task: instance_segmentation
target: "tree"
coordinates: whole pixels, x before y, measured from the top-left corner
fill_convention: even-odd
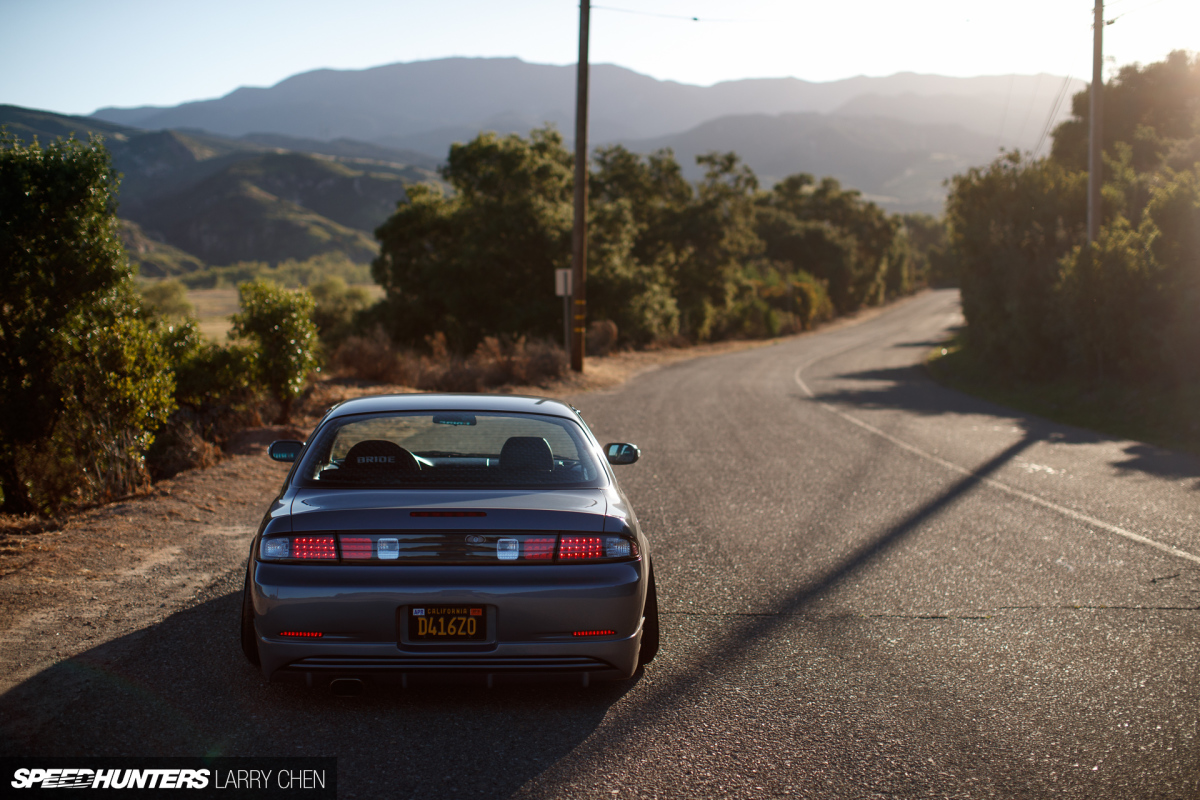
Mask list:
[[[262,384],[280,405],[279,423],[289,422],[294,401],[303,392],[310,372],[319,366],[316,355],[317,329],[312,317],[316,300],[305,290],[289,291],[261,278],[239,285],[239,312],[232,317],[231,337],[250,339],[258,347],[257,374]]]
[[[558,302],[553,291],[553,270],[569,266],[572,219],[572,160],[556,130],[547,128],[533,131],[529,139],[485,133],[465,144],[454,144],[441,174],[455,191],[449,198],[432,186],[408,187],[408,202],[399,204],[396,213],[375,232],[381,243],[381,254],[373,264],[373,275],[385,289],[392,309],[397,338],[413,344],[436,332],[443,332],[452,348],[469,353],[487,335],[554,336],[559,328]]]
[[[705,177],[697,186],[695,199],[684,211],[679,222],[674,249],[673,279],[683,333],[695,340],[709,339],[721,324],[720,316],[729,304],[734,281],[742,266],[762,254],[762,242],[754,231],[755,209],[754,202],[759,186],[756,176],[733,152],[713,153],[697,156],[697,163],[705,168]]]
[[[935,218],[925,213],[911,213],[901,216],[910,246],[910,256],[913,261],[913,273],[920,281],[936,287],[957,286],[959,281],[957,267],[949,241],[949,231],[944,218]]]
[[[1085,219],[1086,174],[1069,170],[1051,159],[1032,161],[1014,151],[998,158],[986,168],[974,168],[952,179],[946,214],[952,231],[951,243],[961,263],[961,288],[968,343],[997,368],[1028,377],[1047,376],[1064,367],[1063,314],[1056,295],[1061,259],[1082,241]]]
[[[829,228],[828,239],[851,249],[844,254],[832,246],[820,243],[820,235],[812,225],[805,234],[812,259],[796,266],[828,281],[830,297],[839,313],[848,313],[866,305],[879,304],[889,294],[889,276],[892,295],[909,291],[907,252],[898,240],[901,224],[898,218],[887,214],[872,202],[864,201],[857,190],[843,189],[837,180],[827,176],[817,183],[810,174],[800,173],[781,180],[764,199],[763,204],[780,212],[799,223],[812,223]]]
[[[909,291],[914,284],[899,222],[829,178],[814,186],[811,176],[793,176],[774,194],[761,192],[755,174],[733,153],[710,153],[696,158],[706,174],[698,184],[689,184],[669,149],[642,156],[618,146],[599,149],[589,184],[588,318],[615,322],[624,343],[643,344],[681,334],[697,341],[719,336],[756,336],[801,329],[829,314],[829,297],[843,311]],[[395,338],[410,346],[439,333],[459,353],[469,352],[485,337],[556,336],[561,320],[551,272],[570,263],[572,160],[555,131],[543,128],[525,138],[485,133],[464,145],[454,145],[442,173],[454,191],[445,194],[436,186],[409,186],[407,199],[377,231],[382,253],[372,266],[377,280],[384,286]]]
[[[0,348],[0,489],[3,493],[3,510],[11,513],[54,512],[74,498],[92,499],[129,489],[145,478],[141,456],[172,406],[172,382],[162,347],[140,314],[113,212],[117,182],[107,151],[97,141],[85,144],[69,138],[45,146],[22,144],[6,134],[0,138]]]
[[[1163,61],[1143,66],[1137,64],[1122,66],[1115,78],[1103,86],[1103,147],[1106,154],[1113,154],[1115,143],[1123,142],[1131,146],[1134,166],[1140,171],[1153,171],[1171,158],[1174,152],[1184,154],[1200,140],[1200,119],[1195,112],[1200,101],[1200,58],[1182,51],[1174,51]],[[1054,131],[1052,157],[1061,164],[1076,170],[1087,171],[1090,94],[1090,89],[1075,94],[1072,103],[1072,118],[1060,124]],[[1174,164],[1174,168],[1190,168],[1196,161],[1184,159]]]

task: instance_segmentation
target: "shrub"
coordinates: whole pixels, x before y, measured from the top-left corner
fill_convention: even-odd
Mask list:
[[[587,354],[593,356],[603,356],[608,355],[616,344],[618,337],[618,327],[612,320],[596,320],[588,324],[585,341]]]
[[[6,513],[57,512],[67,505],[100,500],[128,492],[146,481],[144,453],[172,407],[173,382],[161,342],[140,312],[113,211],[117,181],[107,151],[99,144],[65,140],[45,146],[21,144],[6,134],[0,138],[0,336],[0,488]]]
[[[377,327],[368,334],[360,336],[350,336],[340,343],[330,359],[330,370],[337,376],[388,384],[414,386],[420,373],[420,359],[410,351],[399,349],[381,328]]]
[[[318,367],[316,355],[317,330],[312,318],[315,305],[314,297],[306,291],[289,291],[262,279],[257,279],[239,286],[240,312],[232,317],[231,336],[250,339],[258,350],[256,375],[260,383],[280,405],[279,423],[289,423],[294,401],[304,389],[310,372]]]
[[[1000,370],[1031,378],[1050,375],[1063,368],[1066,359],[1061,314],[1056,293],[1061,261],[1079,242],[1084,234],[1086,174],[1073,172],[1050,160],[1031,161],[1015,152],[1002,155],[986,168],[975,168],[953,178],[947,208],[952,245],[960,261],[963,311],[967,321],[967,344]]]
[[[352,333],[356,316],[371,305],[371,296],[365,288],[348,286],[340,277],[332,276],[312,285],[308,288],[315,301],[313,316],[321,340],[328,346],[334,346]]]
[[[1121,218],[1103,229],[1097,242],[1079,247],[1063,260],[1062,277],[1058,290],[1068,323],[1065,327],[1065,344],[1073,371],[1089,378],[1147,378],[1161,369],[1150,317],[1153,313],[1152,280],[1157,269],[1148,245],[1158,232],[1147,222],[1136,232]]]
[[[153,282],[140,287],[140,293],[144,304],[149,312],[155,315],[167,318],[186,318],[194,315],[194,308],[187,298],[187,289],[180,281],[171,279]]]
[[[225,347],[206,340],[193,320],[158,320],[157,332],[175,379],[175,401],[179,407],[158,435],[147,453],[147,466],[154,480],[166,478],[186,469],[209,466],[218,460],[220,449],[216,446],[241,425],[261,423],[258,408],[261,402],[261,392],[255,381],[257,370],[257,353],[251,346],[234,343]]]
[[[543,385],[562,376],[569,365],[566,353],[560,346],[547,341],[521,338],[506,341],[496,337],[485,337],[469,358],[457,357],[449,351],[446,337],[441,332],[425,337],[430,354],[421,355],[393,344],[382,330],[378,329],[368,336],[350,336],[338,347],[331,360],[331,369],[341,377],[408,386],[431,391],[475,392],[504,385]]]

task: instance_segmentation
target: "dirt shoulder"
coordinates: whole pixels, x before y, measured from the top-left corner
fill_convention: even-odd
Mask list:
[[[3,574],[0,584],[0,693],[62,659],[147,628],[186,606],[206,586],[230,571],[243,568],[249,543],[265,509],[266,500],[277,493],[288,468],[270,461],[260,445],[255,452],[233,456],[212,468],[187,472],[157,485],[152,493],[77,514],[56,531],[6,537],[3,543]]]
[[[268,460],[265,445],[277,438],[303,438],[328,406],[360,395],[412,391],[410,387],[323,381],[307,397],[296,429],[272,427],[247,430],[232,445],[233,454],[212,468],[188,471],[156,485],[149,493],[72,515],[56,530],[33,532],[12,520],[0,520],[0,694],[52,665],[98,647],[121,640],[127,646],[141,632],[194,603],[206,588],[244,569],[249,544],[271,497],[278,492],[288,467]],[[682,349],[620,353],[586,360],[583,375],[572,374],[546,387],[504,387],[508,392],[560,397],[616,387],[639,374],[679,361],[777,344],[780,340],[725,342]],[[822,327],[822,331],[866,321],[887,309],[871,309]]]

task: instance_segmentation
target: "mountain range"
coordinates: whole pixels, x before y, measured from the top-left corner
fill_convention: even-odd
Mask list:
[[[593,145],[622,144],[637,152],[666,147],[675,151],[689,179],[701,177],[693,156],[712,150],[735,150],[767,183],[796,172],[831,175],[893,211],[940,211],[945,193],[944,180],[968,166],[990,161],[1002,147],[1032,150],[1069,110],[1069,96],[1085,86],[1081,81],[1049,75],[958,78],[908,73],[816,83],[793,78],[743,79],[705,87],[658,80],[612,64],[597,64],[590,71],[589,136]],[[454,141],[467,141],[482,130],[521,134],[547,123],[557,126],[571,144],[574,121],[575,67],[533,64],[514,58],[448,58],[352,70],[323,69],[299,74],[268,88],[243,87],[220,98],[167,107],[102,108],[92,118],[146,128],[196,128],[231,137],[285,136],[325,142],[363,142],[440,160]]]
[[[92,114],[96,119],[145,128],[197,128],[232,137],[265,132],[323,140],[346,138],[410,149],[441,159],[451,141],[461,141],[482,130],[524,133],[549,121],[570,137],[574,126],[575,67],[533,64],[514,58],[447,58],[352,70],[322,69],[299,74],[268,88],[242,87],[218,99],[190,102],[173,107],[103,108]],[[918,124],[954,124],[995,139],[995,146],[1030,148],[1035,143],[1065,79],[1051,75],[960,78],[902,73],[886,77],[859,77],[820,83],[791,78],[752,79],[724,82],[705,87],[658,80],[612,64],[591,66],[589,116],[591,141],[597,144],[655,138],[682,132],[717,118],[734,115],[809,112],[859,117],[886,116]],[[1073,80],[1068,87],[1076,91],[1084,84]]]
[[[390,214],[408,182],[438,180],[435,170],[454,141],[466,141],[484,130],[522,134],[547,123],[558,126],[570,144],[574,117],[575,67],[529,64],[514,58],[450,58],[352,70],[315,70],[264,88],[243,87],[219,98],[166,107],[104,108],[83,118],[0,105],[0,122],[19,136],[103,135],[123,176],[120,207],[131,251],[139,252],[144,275],[192,270],[195,263],[224,264],[242,260],[278,261],[337,251],[361,263],[377,252],[371,231]],[[766,185],[795,172],[834,177],[892,211],[941,211],[947,177],[994,158],[999,148],[1033,149],[1070,109],[1070,96],[1085,84],[1053,75],[958,78],[908,73],[817,83],[791,78],[740,80],[704,87],[659,80],[610,64],[591,68],[590,139],[593,146],[621,144],[638,153],[671,147],[690,179],[701,177],[694,156],[716,150],[737,152]]]

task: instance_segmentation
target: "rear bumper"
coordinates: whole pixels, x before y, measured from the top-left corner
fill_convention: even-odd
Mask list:
[[[268,679],[278,673],[330,676],[366,674],[401,676],[411,674],[588,674],[598,679],[630,677],[636,669],[646,588],[643,560],[612,564],[523,567],[366,567],[255,564],[251,587],[261,667]],[[427,604],[485,604],[493,620],[488,641],[466,645],[418,645],[404,642],[399,623],[407,606]],[[320,639],[282,638],[281,631],[320,631]],[[612,637],[574,637],[574,630],[612,629]]]
[[[260,637],[259,644],[264,676],[280,678],[289,673],[305,676],[311,681],[326,681],[334,677],[368,675],[393,678],[406,675],[555,675],[588,673],[595,679],[623,679],[632,676],[636,670],[642,632],[640,628],[633,636],[617,640],[559,643],[518,643],[500,644],[493,650],[483,653],[443,652],[414,654],[400,652],[395,645],[379,644],[335,645],[312,642],[278,642]]]

